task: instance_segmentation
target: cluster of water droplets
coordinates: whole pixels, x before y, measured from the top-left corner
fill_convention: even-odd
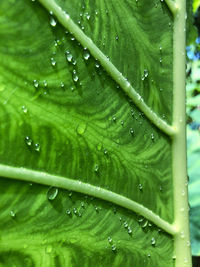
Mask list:
[[[40,152],[41,148],[39,143],[34,143],[32,139],[28,136],[25,137],[25,142],[27,146],[37,152]]]

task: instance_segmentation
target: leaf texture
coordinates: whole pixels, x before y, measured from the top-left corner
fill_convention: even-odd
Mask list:
[[[3,165],[40,171],[103,188],[132,200],[147,208],[169,223],[173,222],[172,165],[170,137],[154,126],[126,95],[120,87],[91,55],[89,51],[78,43],[70,32],[58,23],[56,18],[35,1],[8,1],[2,0],[0,4],[0,87],[1,101],[0,110],[1,118],[0,161]],[[54,201],[48,200],[48,187],[1,178],[0,182],[4,192],[0,197],[1,208],[0,223],[4,230],[1,236],[0,247],[0,263],[4,266],[10,266],[12,261],[17,266],[81,266],[110,266],[110,262],[115,266],[131,266],[173,266],[173,252],[172,237],[159,229],[140,215],[105,201],[77,193],[71,193],[60,189]],[[141,96],[149,107],[164,120],[171,124],[172,118],[172,38],[173,22],[171,13],[166,4],[159,1],[117,1],[80,1],[56,1],[61,7],[110,60]]]

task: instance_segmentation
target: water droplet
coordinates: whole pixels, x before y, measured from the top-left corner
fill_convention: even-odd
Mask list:
[[[147,78],[149,74],[148,72],[149,71],[145,69],[144,72],[144,77]]]
[[[113,116],[112,118],[113,122],[116,122],[116,116]]]
[[[26,144],[29,146],[33,145],[32,144],[32,139],[28,136],[26,136],[25,139]]]
[[[133,128],[130,128],[130,132],[132,136],[134,133],[134,132]]]
[[[82,122],[78,125],[77,130],[77,132],[79,135],[83,135],[85,132],[87,127],[86,123]]]
[[[100,67],[100,63],[99,65],[98,61],[95,62],[95,67],[98,68]]]
[[[151,135],[151,140],[154,141],[155,139],[155,137],[153,133]]]
[[[68,62],[72,62],[73,57],[72,54],[68,51],[66,51],[66,57]]]
[[[77,82],[79,79],[78,74],[77,76],[76,70],[73,70],[73,74],[72,77],[74,82]]]
[[[138,219],[137,219],[139,223],[143,222],[144,218],[143,216],[138,216]]]
[[[151,239],[151,245],[154,246],[156,245],[156,241],[154,237]]]
[[[55,20],[53,16],[51,16],[50,19],[50,24],[53,28],[54,27],[57,25],[57,21]]]
[[[10,212],[10,215],[13,219],[16,215],[16,214],[12,209]]]
[[[83,54],[83,58],[86,60],[88,60],[90,57],[90,52],[89,54],[88,50],[84,50]]]
[[[69,209],[67,209],[66,212],[67,215],[71,215],[71,210]]]
[[[34,80],[33,83],[35,88],[38,88],[39,84],[37,80]]]
[[[191,245],[190,241],[188,239],[187,244],[187,246],[190,247]]]
[[[76,216],[78,213],[77,209],[75,208],[74,207],[73,212]]]
[[[132,234],[132,230],[129,226],[128,228],[128,234],[131,235]]]
[[[121,121],[121,125],[123,126],[124,125],[124,121]]]
[[[22,107],[22,111],[26,114],[28,111],[27,107],[23,105]]]
[[[58,188],[54,187],[50,187],[47,192],[47,196],[48,200],[53,200],[57,197],[58,193]]]
[[[36,143],[34,147],[34,150],[38,152],[40,152],[40,150],[41,148],[39,143]]]
[[[139,184],[138,187],[141,192],[143,188],[142,184]]]
[[[99,170],[99,166],[96,164],[95,163],[94,170],[96,172],[100,171]]]
[[[104,149],[104,154],[107,155],[108,153],[107,149]]]
[[[108,240],[108,241],[111,245],[112,243],[112,239],[109,235]]]
[[[52,56],[51,61],[51,65],[54,66],[56,65],[56,62],[54,58]]]
[[[98,214],[99,212],[99,210],[97,206],[95,206],[95,210]]]
[[[148,225],[148,219],[147,221],[146,219],[142,221],[141,224],[140,224],[142,228],[146,228]]]
[[[45,79],[43,82],[44,87],[47,87],[48,85],[47,81]]]
[[[173,255],[172,258],[174,260],[176,260],[176,255]]]
[[[68,196],[71,198],[73,194],[72,192],[69,192]]]
[[[84,208],[85,206],[84,202],[81,202],[81,207]]]
[[[65,86],[63,82],[60,83],[61,88],[64,88]]]
[[[117,40],[119,40],[119,37],[117,36],[114,38]]]
[[[125,220],[124,224],[124,228],[128,228],[128,224]]]
[[[116,252],[116,246],[114,245],[112,245],[112,251],[115,252]]]

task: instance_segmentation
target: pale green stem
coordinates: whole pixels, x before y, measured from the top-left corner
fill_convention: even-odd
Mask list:
[[[135,105],[139,108],[152,123],[167,135],[172,136],[176,133],[175,128],[169,125],[163,120],[155,113],[153,112],[151,108],[147,106],[142,98],[135,90],[132,86],[122,74],[111,62],[93,42],[73,21],[68,14],[62,10],[60,6],[59,6],[52,0],[38,0],[43,4],[47,10],[52,11],[60,23],[72,33],[77,40],[81,43],[83,47],[87,47],[87,48],[96,60],[98,59],[102,66],[110,75],[120,86],[133,101]]]
[[[173,15],[176,15],[176,13],[178,10],[178,6],[175,1],[169,0],[165,0],[165,1]]]
[[[162,219],[157,215],[147,208],[142,205],[116,193],[110,191],[102,188],[75,180],[58,176],[36,171],[31,170],[23,168],[12,167],[4,165],[0,165],[0,175],[3,177],[37,183],[52,186],[59,187],[65,189],[71,190],[93,196],[113,203],[128,209],[139,214],[143,216],[168,233],[172,235],[176,235],[176,228],[172,225]]]
[[[174,88],[173,111],[173,124],[176,128],[177,132],[172,141],[173,172],[174,203],[174,216],[175,224],[179,232],[174,236],[174,245],[176,260],[175,267],[191,267],[190,237],[189,232],[188,201],[187,182],[186,145],[186,127],[185,104],[185,43],[186,27],[185,23],[186,7],[186,0],[177,0],[176,2],[178,6],[178,11],[174,19],[174,34],[173,38],[174,42],[173,54],[174,58],[173,71]]]

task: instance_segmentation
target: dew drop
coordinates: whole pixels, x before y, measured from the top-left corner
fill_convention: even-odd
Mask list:
[[[141,222],[141,226],[142,228],[146,228],[148,225],[148,220],[145,219],[145,220]]]
[[[66,53],[66,57],[68,62],[72,62],[73,57],[71,53],[68,51]]]
[[[35,88],[38,88],[39,84],[37,80],[34,80],[33,83]]]
[[[172,258],[174,260],[176,260],[176,255],[173,255]]]
[[[51,61],[51,65],[54,66],[56,65],[56,62],[54,58],[52,56]]]
[[[44,87],[47,87],[48,85],[47,81],[45,79],[43,82]]]
[[[12,209],[10,212],[10,215],[13,219],[16,215],[16,214]]]
[[[128,224],[125,220],[124,224],[124,228],[128,228]]]
[[[148,72],[149,71],[145,69],[144,72],[144,77],[147,78],[149,74]]]
[[[48,200],[53,200],[57,197],[58,193],[58,188],[54,187],[50,187],[47,192],[47,196]]]
[[[116,122],[116,116],[113,116],[112,118],[113,122]]]
[[[86,60],[88,60],[90,57],[90,53],[86,50],[84,50],[83,54],[83,58]]]
[[[78,125],[77,130],[77,132],[79,135],[83,135],[85,132],[87,127],[86,123],[82,122]]]
[[[78,74],[77,76],[76,70],[73,70],[73,74],[72,77],[74,82],[77,82],[79,79]]]
[[[28,111],[27,107],[23,105],[22,107],[22,111],[26,114]]]
[[[100,171],[99,170],[99,166],[96,164],[95,163],[94,170],[96,172]]]
[[[129,226],[128,228],[128,234],[131,235],[132,234],[132,230]]]
[[[115,252],[116,252],[116,246],[114,245],[112,245],[112,251]]]
[[[153,133],[151,135],[151,140],[154,141],[155,139],[155,137]]]
[[[76,216],[78,213],[77,209],[75,208],[74,207],[73,212]]]
[[[151,239],[151,245],[154,246],[156,245],[156,241],[154,237]]]
[[[108,241],[111,245],[112,242],[112,239],[109,235],[108,240]]]
[[[130,128],[130,134],[133,135],[134,133],[134,132],[133,128]]]
[[[142,184],[139,184],[138,187],[141,192],[143,188]]]
[[[107,155],[108,153],[107,149],[104,149],[104,154]]]
[[[95,67],[98,68],[100,67],[100,63],[99,65],[98,60],[95,64]]]
[[[71,210],[69,209],[67,209],[66,212],[67,215],[71,215]]]
[[[65,86],[63,82],[60,83],[61,88],[64,88]]]
[[[55,20],[53,16],[51,16],[50,19],[50,24],[53,28],[54,27],[57,25],[57,21]]]
[[[36,143],[34,147],[34,150],[38,152],[40,152],[40,150],[41,148],[39,143]]]
[[[29,146],[33,145],[32,144],[32,139],[28,136],[26,136],[25,139],[26,144]]]

